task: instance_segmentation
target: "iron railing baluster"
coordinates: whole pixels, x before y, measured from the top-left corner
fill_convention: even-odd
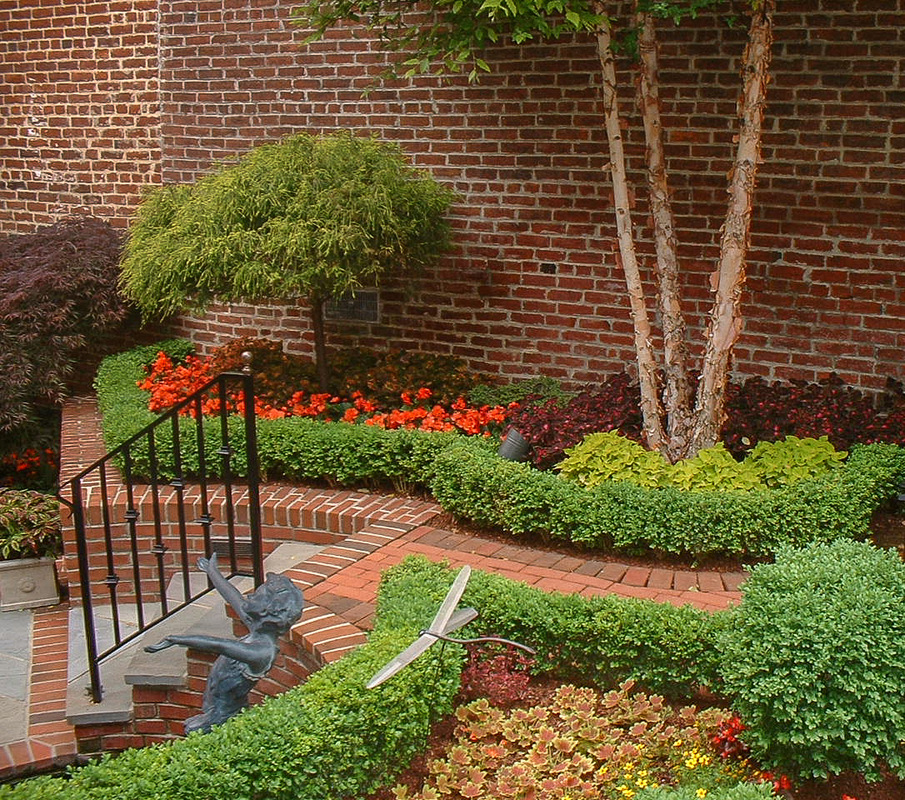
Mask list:
[[[134,490],[132,478],[132,464],[131,447],[126,447],[123,452],[124,460],[123,478],[125,482],[127,497],[127,508],[124,516],[128,531],[132,563],[133,585],[135,598],[138,629],[145,629],[143,588],[141,578],[140,561],[138,546],[137,525],[139,513],[135,505]]]
[[[213,388],[218,391],[221,406],[220,417],[221,445],[217,452],[221,459],[225,512],[230,552],[230,578],[244,574],[238,570],[233,468],[227,405],[227,381],[239,381],[246,402],[243,431],[248,468],[249,526],[251,530],[252,572],[256,585],[263,580],[262,548],[260,526],[259,462],[257,455],[253,381],[250,374],[224,373],[211,381],[68,481],[71,499],[61,490],[59,497],[71,509],[75,534],[92,699],[99,703],[102,697],[100,665],[103,660],[156,624],[193,601],[188,571],[189,547],[185,510],[186,479],[181,451],[180,410],[194,407],[197,430],[201,516],[197,521],[203,528],[204,556],[211,553],[211,536],[210,477],[208,470],[202,402],[202,396]],[[115,644],[101,653],[98,643],[95,588],[92,578],[92,557],[88,545],[84,479],[94,473],[98,474],[106,576],[97,582],[107,585],[112,610]],[[110,505],[108,465],[121,458],[126,506],[123,522],[126,526],[138,623],[135,633],[124,636],[121,628],[118,589],[116,539]],[[162,613],[149,621],[145,613],[146,592],[142,569],[142,557],[139,529],[140,514],[135,497],[136,447],[141,445],[147,448],[147,495],[143,500],[151,505],[153,532],[151,552],[156,559],[156,575],[147,576],[149,581],[156,581]],[[168,463],[173,463],[173,485],[177,503],[177,524],[185,595],[183,602],[171,606],[166,595],[167,568],[167,554],[170,550],[165,539],[160,486]],[[155,432],[161,424],[172,424],[173,438],[172,462],[162,458]],[[196,598],[210,590],[207,586]]]

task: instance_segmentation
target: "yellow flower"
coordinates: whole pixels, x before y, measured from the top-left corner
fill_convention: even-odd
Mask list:
[[[700,798],[704,798],[707,794],[707,789],[703,788],[699,788],[696,793],[697,797]]]

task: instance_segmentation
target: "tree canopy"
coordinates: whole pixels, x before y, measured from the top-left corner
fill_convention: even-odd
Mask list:
[[[417,271],[439,256],[449,244],[449,228],[445,215],[454,198],[452,191],[414,169],[396,146],[343,131],[325,137],[297,134],[281,142],[257,147],[233,164],[226,165],[194,184],[157,187],[141,204],[127,241],[122,268],[122,289],[147,318],[164,318],[188,307],[201,307],[212,301],[246,301],[306,297],[312,308],[318,366],[324,367],[322,304],[327,298],[378,283],[384,273]]]

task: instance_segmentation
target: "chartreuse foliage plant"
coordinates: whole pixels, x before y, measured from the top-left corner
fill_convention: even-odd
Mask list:
[[[905,566],[896,551],[884,551],[863,543],[840,541],[800,549],[782,548],[773,563],[754,567],[744,589],[742,601],[722,635],[720,647],[726,689],[747,728],[743,736],[754,754],[766,767],[804,778],[821,778],[848,771],[862,772],[869,780],[879,778],[885,766],[905,777],[905,670]]]
[[[801,438],[792,435],[775,442],[759,442],[744,461],[753,468],[765,485],[774,487],[791,484],[814,477],[823,472],[840,467],[847,456],[847,451],[837,451],[825,435],[818,439],[810,438]]]
[[[650,451],[636,442],[619,435],[618,431],[597,432],[586,436],[580,445],[566,450],[567,458],[556,466],[561,476],[590,488],[608,480],[625,480],[646,488],[654,488],[665,482],[669,463],[657,452]]]
[[[607,480],[625,480],[646,488],[671,486],[690,491],[716,490],[721,491],[778,488],[816,477],[842,465],[848,452],[837,452],[826,437],[815,439],[790,436],[780,442],[760,442],[742,462],[735,459],[721,443],[698,452],[695,457],[670,464],[659,455],[614,431],[586,435],[580,445],[566,450],[567,458],[557,465],[560,475],[588,487],[594,487]]]

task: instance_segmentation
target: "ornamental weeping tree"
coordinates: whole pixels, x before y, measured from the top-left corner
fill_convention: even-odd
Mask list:
[[[148,319],[163,317],[216,300],[229,302],[305,298],[311,310],[318,380],[323,389],[328,381],[323,314],[326,299],[378,283],[386,273],[411,273],[429,264],[449,246],[449,228],[445,215],[454,197],[451,191],[411,167],[396,146],[340,131],[330,136],[295,135],[279,143],[259,146],[237,161],[190,185],[164,186],[152,191],[139,208],[127,242],[122,268],[122,289]]]
[[[467,71],[471,80],[490,68],[479,54],[506,35],[517,44],[536,39],[554,39],[580,31],[595,35],[601,69],[604,122],[608,141],[618,247],[630,302],[647,445],[675,461],[716,443],[722,423],[730,355],[742,326],[740,307],[771,50],[774,0],[748,0],[751,14],[748,45],[742,58],[742,90],[738,106],[739,130],[735,157],[728,184],[729,201],[721,235],[719,260],[711,277],[713,305],[705,335],[704,354],[696,390],[691,380],[688,340],[679,291],[678,241],[671,204],[659,101],[656,24],[664,18],[677,23],[719,5],[721,0],[630,0],[633,17],[623,35],[636,44],[637,91],[647,147],[648,183],[656,253],[658,298],[663,347],[660,357],[654,350],[648,303],[644,292],[632,217],[614,57],[615,23],[606,0],[438,0],[427,10],[416,0],[310,0],[295,12],[297,22],[313,29],[312,40],[344,20],[366,27],[384,49],[402,54],[390,73]]]

